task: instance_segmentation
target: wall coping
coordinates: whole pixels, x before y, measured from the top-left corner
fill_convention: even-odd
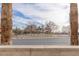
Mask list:
[[[0,48],[79,48],[79,46],[67,46],[61,45],[63,46],[58,45],[60,46],[56,45],[4,45],[6,46],[2,45],[1,44]]]

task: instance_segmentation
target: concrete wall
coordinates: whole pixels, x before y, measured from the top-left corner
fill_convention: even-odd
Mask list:
[[[0,56],[3,56],[1,55],[6,56],[79,56],[79,47],[77,46],[59,46],[61,47],[55,46],[46,46],[48,47],[44,46],[33,46],[35,47],[31,46],[0,46]]]

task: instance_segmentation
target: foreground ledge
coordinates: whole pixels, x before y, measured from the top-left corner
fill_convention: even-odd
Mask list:
[[[63,55],[68,56],[70,55],[71,56],[79,56],[79,46],[59,46],[45,45],[8,45],[10,46],[7,45],[5,46],[0,46],[0,55],[13,56],[65,56]]]
[[[60,45],[0,45],[0,48],[75,48],[73,49],[78,48],[79,48],[79,46],[72,46]]]

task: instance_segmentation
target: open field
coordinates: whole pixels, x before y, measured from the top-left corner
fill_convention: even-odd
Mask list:
[[[57,35],[49,34],[29,34],[25,35],[21,35],[13,36],[12,39],[13,45],[70,45],[70,39],[69,35],[63,35],[55,34]]]
[[[49,38],[47,39],[52,38],[54,39],[55,38],[60,38],[69,37],[71,35],[59,34],[26,34],[24,35],[14,35],[13,34],[12,39],[44,39],[42,38],[46,39]]]

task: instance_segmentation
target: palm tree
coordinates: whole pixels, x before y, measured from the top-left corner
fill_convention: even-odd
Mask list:
[[[70,18],[71,30],[71,45],[78,45],[78,14],[77,3],[71,3],[70,6]]]
[[[2,7],[1,20],[1,31],[2,29],[1,34],[1,44],[6,45],[7,45],[11,44],[11,40],[10,42],[11,37],[12,27],[12,3],[2,3]]]

